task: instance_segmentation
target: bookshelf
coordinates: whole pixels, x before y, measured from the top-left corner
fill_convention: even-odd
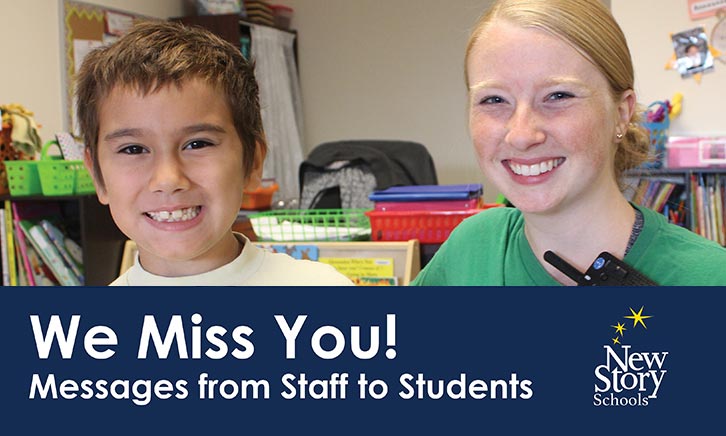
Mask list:
[[[670,222],[674,222],[673,210],[681,212],[674,215],[678,218],[676,223],[719,243],[726,246],[726,223],[724,217],[724,210],[726,206],[726,168],[665,168],[661,169],[639,169],[628,171],[625,176],[628,187],[625,192],[627,197],[636,203],[655,209],[668,217]],[[659,184],[661,188],[668,183],[676,185],[663,201],[654,200],[658,195],[658,189],[652,189],[648,194],[647,187],[640,192],[644,196],[638,197],[638,186],[649,185],[655,187]]]
[[[0,202],[7,200],[14,202],[41,201],[58,202],[61,210],[61,217],[69,232],[69,237],[79,243],[83,249],[83,263],[85,271],[85,286],[105,286],[117,277],[126,236],[122,234],[113,221],[107,206],[101,205],[94,194],[90,195],[49,197],[45,196],[35,196],[13,197],[6,195],[0,197]]]
[[[399,285],[406,286],[414,279],[421,269],[420,254],[420,245],[418,240],[411,240],[407,241],[383,242],[362,241],[358,242],[317,242],[313,241],[297,242],[255,242],[255,244],[263,247],[273,245],[316,245],[320,251],[320,257],[349,258],[389,258],[393,260],[394,274],[398,279]],[[118,272],[120,275],[133,265],[136,252],[136,244],[132,241],[126,241],[121,266]]]
[[[170,18],[171,21],[177,21],[187,25],[194,25],[202,27],[208,30],[239,48],[245,53],[246,48],[242,46],[244,40],[249,42],[251,37],[250,30],[250,26],[255,25],[265,27],[270,27],[262,24],[258,24],[248,21],[236,14],[221,14],[219,15],[196,15]],[[281,31],[297,35],[297,31],[288,29],[275,28]],[[297,60],[297,36],[293,42],[293,49]]]

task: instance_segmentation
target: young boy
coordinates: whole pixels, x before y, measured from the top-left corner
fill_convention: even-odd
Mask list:
[[[93,175],[99,200],[109,206],[114,220],[123,233],[136,242],[139,253],[134,265],[111,285],[352,285],[351,281],[328,265],[264,251],[231,229],[240,207],[244,188],[254,189],[259,184],[266,148],[253,65],[245,60],[238,49],[207,31],[174,23],[153,21],[139,24],[114,44],[94,51],[86,57],[77,77],[78,118],[86,146],[85,163]]]

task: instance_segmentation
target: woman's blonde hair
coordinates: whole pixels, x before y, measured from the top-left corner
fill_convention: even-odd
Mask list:
[[[465,59],[465,77],[468,83],[468,63],[472,48],[489,25],[495,21],[502,20],[522,27],[539,29],[560,38],[584,56],[601,72],[608,82],[613,100],[617,102],[625,91],[634,89],[634,70],[629,49],[623,32],[606,7],[598,0],[496,0],[477,22],[468,42]],[[621,181],[624,171],[638,166],[647,160],[650,147],[648,134],[640,125],[643,109],[637,106],[616,152],[615,159],[615,174],[617,179]]]

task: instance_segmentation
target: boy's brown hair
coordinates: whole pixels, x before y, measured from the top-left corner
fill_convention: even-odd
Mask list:
[[[138,24],[114,44],[93,50],[85,58],[76,78],[77,117],[84,140],[92,160],[95,178],[103,188],[104,184],[98,161],[99,112],[101,103],[115,87],[119,86],[137,90],[146,95],[166,86],[182,86],[187,79],[198,78],[222,90],[227,100],[236,130],[243,145],[244,174],[249,175],[253,169],[256,153],[266,153],[266,145],[260,110],[258,85],[254,76],[254,63],[246,60],[239,49],[208,31],[198,27],[188,27],[179,23],[160,21],[145,21]]]

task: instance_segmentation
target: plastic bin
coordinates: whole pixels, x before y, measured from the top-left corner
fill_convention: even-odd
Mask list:
[[[283,241],[287,242],[310,241],[336,241],[369,240],[371,231],[370,221],[365,213],[369,209],[311,209],[309,210],[278,210],[255,213],[248,216],[258,240],[263,241]]]
[[[691,137],[675,137],[670,139],[667,145],[667,168],[695,168],[718,167],[726,167],[726,137],[709,138]]]
[[[7,174],[9,192],[11,196],[19,196],[40,195],[42,192],[40,180],[38,172],[37,161],[27,160],[17,160],[13,161],[4,161]]]
[[[45,143],[42,149],[40,160],[17,160],[4,162],[8,173],[8,182],[11,196],[43,195],[48,196],[61,196],[79,194],[89,194],[95,192],[92,179],[81,160],[63,160],[62,156],[48,155],[49,148],[55,145],[60,148],[57,142],[53,140]]]
[[[242,203],[240,208],[244,210],[266,210],[271,208],[272,198],[275,192],[278,191],[279,187],[277,183],[271,183],[265,184],[263,181],[263,185],[256,189],[251,191],[244,191]]]
[[[431,211],[427,210],[411,211],[370,211],[365,214],[370,218],[371,228],[371,239],[375,241],[406,241],[412,239],[418,239],[420,243],[442,243],[447,239],[453,229],[465,219],[478,213],[490,207],[499,207],[499,204],[490,204],[478,209],[451,211]]]

